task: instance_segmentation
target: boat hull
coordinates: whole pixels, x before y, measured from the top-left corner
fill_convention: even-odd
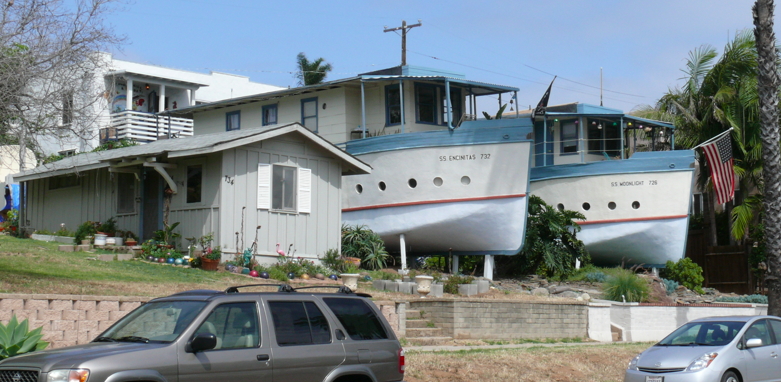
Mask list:
[[[343,177],[343,201],[342,220],[347,225],[366,225],[382,237],[388,249],[392,251],[400,250],[401,235],[404,235],[406,251],[414,253],[492,254],[516,254],[522,248],[525,235],[529,182],[530,140],[501,139],[509,135],[498,129],[499,138],[487,143],[471,141],[458,136],[459,132],[442,134],[440,139],[431,139],[432,134],[426,134],[427,140],[416,138],[414,133],[391,137],[386,149],[380,148],[365,152],[350,152],[373,167],[372,174]],[[405,146],[403,139],[415,142],[417,146]],[[422,146],[419,142],[429,142]]]
[[[530,193],[540,197],[549,205],[582,213],[586,218],[577,237],[582,240],[595,263],[605,265],[630,264],[643,264],[647,266],[663,266],[667,260],[676,261],[685,255],[694,171],[692,154],[685,152],[667,152],[670,154],[639,155],[636,159],[600,162],[568,166],[550,166],[560,168],[532,171]]]

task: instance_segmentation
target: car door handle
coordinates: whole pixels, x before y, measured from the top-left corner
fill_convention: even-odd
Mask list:
[[[770,355],[773,358],[777,358],[778,356],[776,352],[771,352]]]
[[[261,355],[257,355],[257,357],[256,357],[258,361],[268,361],[270,360],[270,356],[267,354],[259,354]]]

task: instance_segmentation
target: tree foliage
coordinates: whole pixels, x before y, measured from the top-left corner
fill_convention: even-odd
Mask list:
[[[96,94],[94,84],[103,85],[103,79],[97,75],[108,63],[100,52],[106,51],[122,42],[104,22],[105,15],[112,11],[115,0],[11,0],[0,5],[0,121],[0,144],[20,144],[20,167],[25,166],[24,147],[39,153],[46,143],[67,139],[77,143],[92,139],[97,133],[95,122],[99,111],[105,106],[104,94]]]
[[[324,81],[327,75],[332,69],[331,64],[325,62],[325,59],[321,57],[312,61],[308,60],[304,52],[300,52],[297,56],[297,62],[298,70],[294,76],[299,80],[299,84],[304,86],[320,84]]]
[[[566,276],[575,271],[576,259],[585,264],[590,262],[590,257],[583,243],[575,236],[581,229],[575,220],[585,220],[585,216],[579,212],[568,210],[560,210],[547,204],[539,196],[531,195],[529,199],[525,244],[519,255],[510,257],[506,260],[500,259],[509,263],[502,266],[511,273],[518,274],[534,273],[548,277],[559,277]]]

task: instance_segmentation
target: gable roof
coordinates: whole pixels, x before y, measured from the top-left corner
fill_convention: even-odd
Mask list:
[[[323,149],[329,152],[344,163],[342,175],[365,174],[370,173],[372,167],[340,149],[328,141],[296,122],[284,125],[199,135],[174,139],[165,139],[140,145],[104,151],[81,154],[66,158],[59,161],[39,166],[33,169],[14,175],[14,181],[26,181],[108,167],[116,163],[138,161],[165,155],[169,158],[178,158],[219,152],[288,134],[300,134]]]

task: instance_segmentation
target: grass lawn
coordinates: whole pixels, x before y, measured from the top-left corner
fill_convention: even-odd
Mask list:
[[[552,382],[577,381],[623,381],[624,372],[630,360],[642,351],[649,347],[650,343],[633,343],[631,344],[618,344],[544,347],[540,346],[512,349],[470,350],[450,352],[424,352],[408,351],[406,355],[406,367],[405,380],[411,382],[480,381],[484,382],[499,381],[548,381]]]
[[[121,261],[105,262],[88,259],[96,257],[96,253],[80,252],[61,252],[57,250],[58,243],[52,243],[0,235],[0,293],[71,294],[137,296],[162,296],[185,290],[198,289],[213,289],[222,290],[232,285],[247,284],[251,281],[244,276],[223,272],[210,272],[201,270],[153,264],[142,261]]]

